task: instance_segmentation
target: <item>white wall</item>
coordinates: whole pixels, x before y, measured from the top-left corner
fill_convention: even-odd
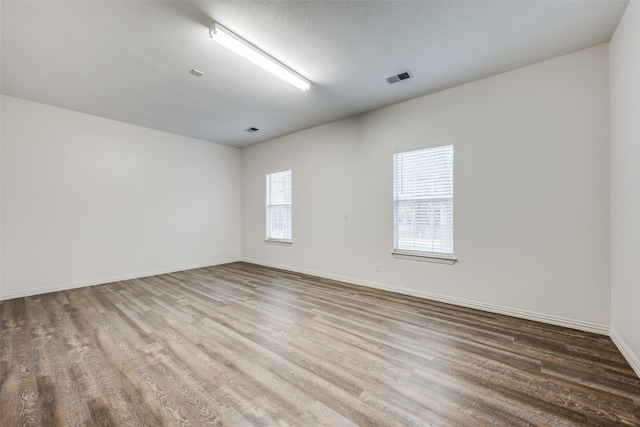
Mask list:
[[[236,260],[240,259],[240,150],[6,96],[1,97],[2,114],[2,276],[0,297],[4,299],[90,284]]]
[[[611,224],[612,254],[612,308],[611,335],[640,377],[640,116],[640,2],[631,1],[610,43],[611,103]]]
[[[368,113],[363,116],[342,120],[243,149],[242,230],[243,260],[344,280],[608,334],[610,318],[609,107],[608,45],[601,45],[580,52]],[[445,141],[455,140],[455,252],[460,262],[452,266],[392,258],[392,152],[397,149]],[[293,245],[289,247],[265,243],[265,173],[287,168],[293,170]],[[382,264],[382,272],[375,272],[375,263]]]

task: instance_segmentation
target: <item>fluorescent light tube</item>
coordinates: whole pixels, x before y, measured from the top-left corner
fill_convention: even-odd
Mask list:
[[[304,91],[308,90],[312,84],[306,79],[276,60],[219,24],[215,22],[210,28],[210,37],[231,50],[296,87]]]

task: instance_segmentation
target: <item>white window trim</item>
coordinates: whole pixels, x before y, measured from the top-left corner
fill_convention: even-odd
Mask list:
[[[399,259],[436,263],[452,265],[459,261],[453,252],[453,254],[442,254],[433,252],[411,251],[394,249],[391,253],[394,258]],[[430,144],[399,148],[393,150],[393,155],[406,152],[440,147],[450,145],[454,145],[454,139],[449,140],[444,140]],[[455,180],[455,166],[454,168],[454,182]],[[394,222],[394,234],[396,226]]]
[[[265,243],[273,244],[278,245],[289,246],[293,244],[293,238],[289,239],[273,238],[266,236],[264,240]],[[293,180],[293,175],[292,168],[286,168],[284,169],[280,169],[271,171],[266,173],[266,175],[269,175],[282,172],[290,171]],[[292,210],[292,237],[293,235],[293,185],[292,183],[291,192],[292,197],[290,205]],[[267,222],[265,231],[268,233],[268,224]],[[275,205],[270,206],[276,206]]]
[[[290,239],[278,239],[268,238],[264,240],[266,243],[279,245],[288,246],[292,245],[294,240]]]
[[[405,251],[399,250],[395,250],[391,252],[393,257],[399,259],[437,263],[444,264],[452,265],[458,261],[454,255],[450,254],[442,254],[421,252]]]
[[[430,144],[413,146],[409,147],[397,148],[393,150],[393,154],[415,151],[434,148],[450,145],[454,145],[455,140],[444,140]]]

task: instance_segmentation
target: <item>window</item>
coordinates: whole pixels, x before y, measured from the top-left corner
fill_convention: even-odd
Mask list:
[[[394,153],[394,219],[395,223],[394,238],[394,254],[405,254],[453,260],[453,144],[396,153]]]
[[[266,218],[267,240],[284,241],[291,241],[292,237],[292,187],[291,170],[267,174],[266,177]]]

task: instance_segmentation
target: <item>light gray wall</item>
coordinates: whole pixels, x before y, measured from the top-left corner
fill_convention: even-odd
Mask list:
[[[630,2],[610,44],[611,102],[611,222],[612,244],[612,310],[611,335],[640,377],[640,2]]]
[[[2,273],[0,295],[3,299],[199,266],[240,259],[240,150],[2,95]]]
[[[242,254],[247,261],[330,277],[608,334],[610,318],[609,103],[608,45],[600,46],[490,78],[245,148],[242,152]],[[398,149],[431,144],[453,139],[455,148],[455,252],[460,262],[452,266],[396,259],[391,256],[393,237],[392,200],[392,153]],[[265,172],[292,168],[293,184],[293,246],[281,246],[265,243]],[[375,263],[381,263],[382,272],[375,272]]]
[[[609,134],[608,45],[604,45],[404,103],[239,150],[13,98],[2,95],[2,263],[0,293],[2,299],[235,260],[241,257],[250,261],[599,332],[607,332],[611,320],[611,335],[638,372],[640,349],[640,289],[638,221],[640,208],[636,183],[640,181],[638,51],[638,3],[632,2],[611,44],[611,129]],[[391,157],[394,150],[453,139],[456,152],[456,266],[392,259]],[[294,245],[290,247],[264,243],[264,173],[293,168],[294,196]],[[609,212],[609,178],[612,194]],[[613,152],[609,159],[609,136]]]

